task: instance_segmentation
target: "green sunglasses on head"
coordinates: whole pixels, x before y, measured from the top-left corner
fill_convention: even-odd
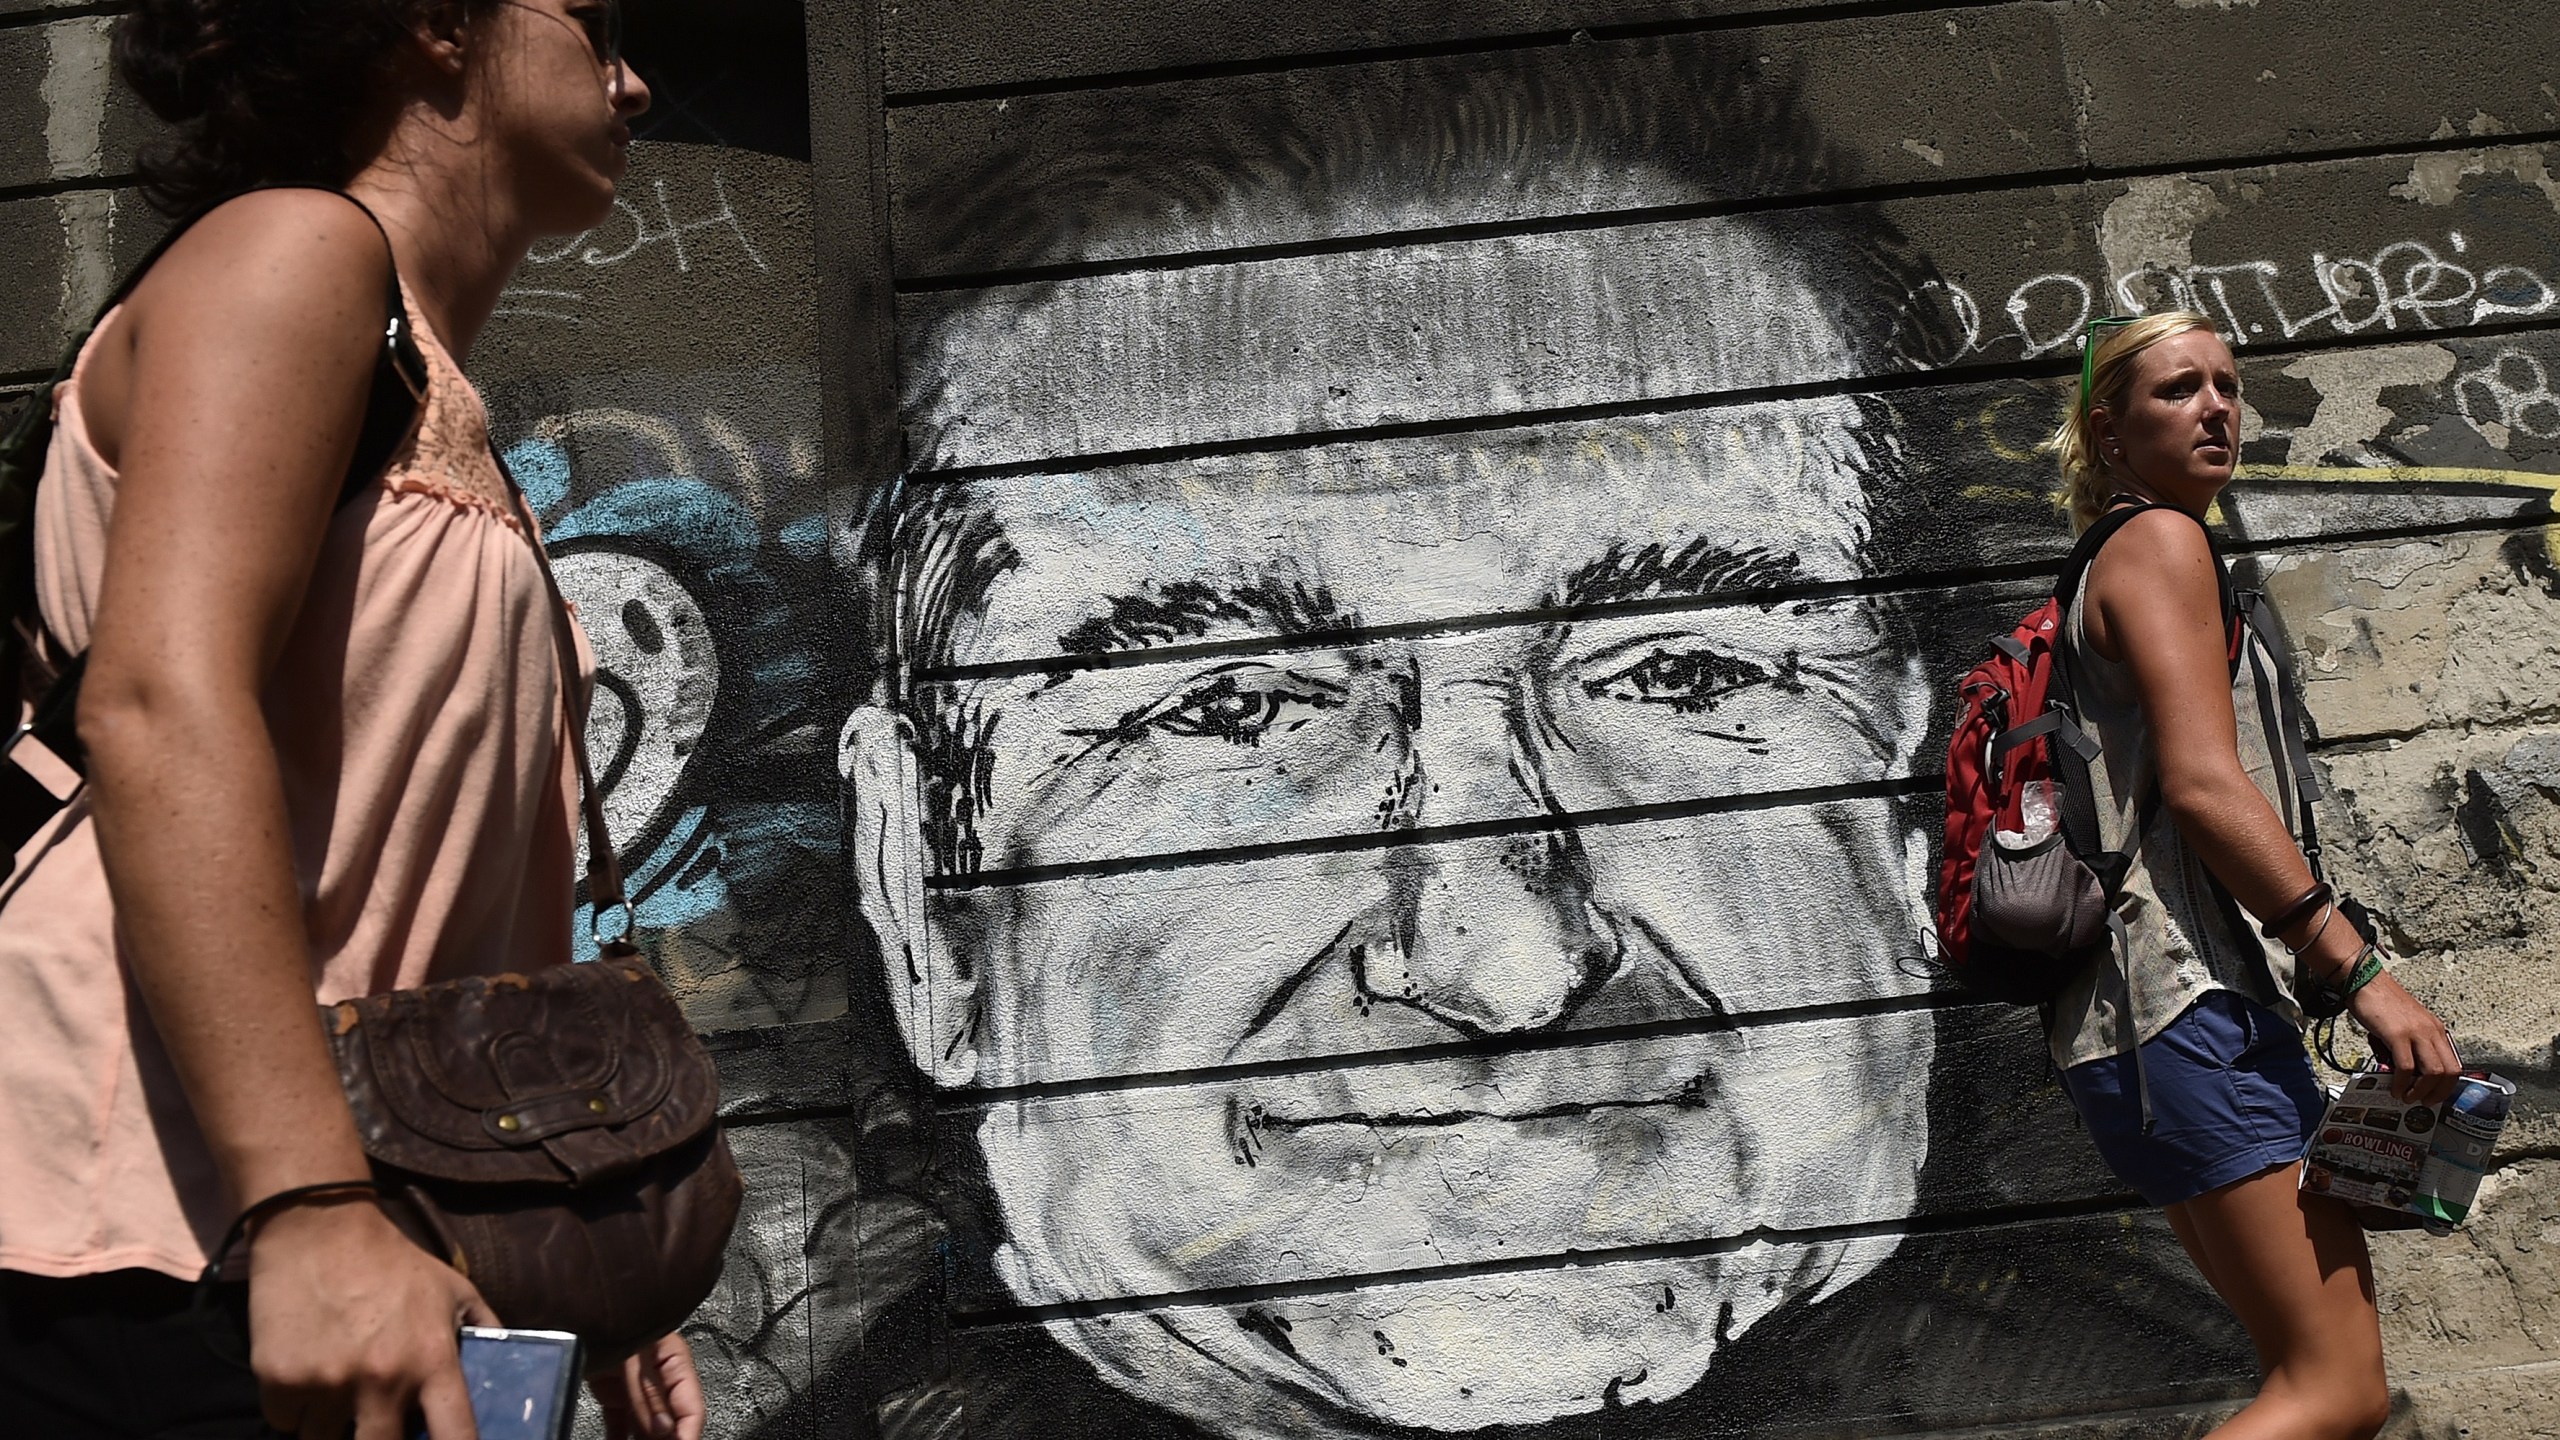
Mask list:
[[[2088,322],[2082,345],[2082,368],[2080,382],[2080,409],[2084,415],[2091,411],[2095,353],[2100,343],[2099,331],[2103,327],[2116,327],[2130,324],[2144,317],[2138,315],[2099,317]]]

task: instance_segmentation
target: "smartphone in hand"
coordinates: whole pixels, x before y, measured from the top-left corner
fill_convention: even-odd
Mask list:
[[[466,1326],[459,1331],[461,1368],[470,1394],[480,1440],[565,1440],[569,1433],[580,1370],[580,1346],[576,1335],[565,1332]],[[412,1440],[426,1440],[423,1419],[413,1421]]]

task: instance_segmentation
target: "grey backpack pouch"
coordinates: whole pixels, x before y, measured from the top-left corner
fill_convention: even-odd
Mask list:
[[[2002,843],[1996,833],[1985,843],[1975,873],[1975,924],[1996,942],[2015,949],[2060,956],[2074,954],[2102,942],[2107,936],[2107,903],[2098,878],[2069,850],[2059,830],[2037,841],[2017,847]]]

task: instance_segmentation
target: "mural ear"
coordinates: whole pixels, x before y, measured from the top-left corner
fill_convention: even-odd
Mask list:
[[[970,1017],[976,1013],[975,981],[941,938],[927,911],[925,847],[916,809],[917,769],[912,732],[905,719],[883,706],[856,706],[840,733],[839,748],[847,853],[857,912],[876,945],[887,993],[912,1062],[940,1087],[972,1084],[979,1066]]]

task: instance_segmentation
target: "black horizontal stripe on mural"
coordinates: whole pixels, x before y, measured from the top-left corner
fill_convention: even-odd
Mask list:
[[[1131,1135],[1161,1136],[1172,1157],[1191,1152],[1240,1187],[1173,1201],[1157,1234],[1170,1244],[1187,1234],[1221,1238],[1222,1268],[1118,1281],[1097,1275],[1040,1299],[1114,1300],[1142,1288],[1256,1283],[1271,1278],[1359,1277],[1560,1253],[1723,1238],[1757,1224],[1800,1230],[2083,1202],[2123,1190],[2078,1128],[2052,1072],[2033,1010],[1973,1006],[1952,1011],[1796,1024],[1738,1035],[1695,1034],[1522,1056],[1378,1066],[1356,1053],[1314,1076],[1129,1092],[947,1114],[944,1135],[1002,1131],[1047,1154],[1095,1156],[1096,1178],[1155,1161],[1101,1159]],[[1290,1186],[1295,1125],[1275,1118],[1255,1161],[1240,1168],[1228,1137],[1239,1108],[1313,1084],[1343,1084],[1352,1113],[1334,1116],[1365,1134],[1354,1149],[1436,1149],[1453,1128],[1604,1125],[1607,1111],[1684,1103],[1615,1092],[1636,1052],[1691,1057],[1715,1069],[1753,1068],[1791,1093],[1818,1094],[1827,1084],[1884,1085],[1891,1094],[1860,1090],[1855,1122],[1809,1110],[1807,1140],[1860,1152],[1883,1135],[1908,1136],[1925,1108],[1928,1158],[1911,1191],[1888,1199],[1800,1172],[1777,1209],[1623,1228],[1551,1230],[1480,1210],[1481,1223],[1421,1238],[1391,1225],[1376,1234],[1345,1235],[1322,1261],[1227,1233],[1227,1219],[1270,1184]],[[1369,1199],[1476,1202],[1505,1188],[1494,1168],[1453,1175],[1432,1164],[1371,1175],[1358,1187],[1368,1199],[1338,1194],[1297,1218],[1326,1230],[1359,1225]],[[1915,1068],[1887,1080],[1869,1061],[1891,1057],[1860,1049],[1884,1033],[1931,1035],[1926,1087]],[[1018,1303],[991,1274],[963,1270],[945,1302],[957,1311]],[[1516,1080],[1573,1093],[1536,1109],[1478,1108]],[[1407,1084],[1423,1087],[1408,1103],[1387,1101],[1395,1122],[1371,1119],[1366,1102],[1404,1094]],[[1754,1110],[1780,1093],[1761,1089],[1730,1102]],[[1707,1112],[1728,1103],[1705,1096]]]
[[[1900,600],[1942,596],[1965,588],[2015,585],[2050,579],[2060,561],[2060,542],[2052,559],[1967,570],[1868,575],[1836,581],[1733,589],[1700,596],[1479,613],[1430,620],[1081,655],[1062,654],[1023,659],[916,669],[911,678],[918,685],[961,683],[982,679],[1346,648],[1382,642],[1454,636],[1513,627],[1853,597]],[[2502,519],[2477,519],[2324,531],[2317,535],[2221,540],[2226,556],[2327,551],[2448,537],[2532,533],[2560,524],[2560,516],[2544,514]]]
[[[1316,50],[1257,57],[980,84],[890,90],[883,99],[884,109],[909,109],[938,104],[1100,90],[1463,55],[1492,54],[1589,43],[1740,29],[2026,7],[2022,0],[1977,0],[1973,3],[1950,3],[1946,0],[1849,0],[1845,3],[1743,9],[1716,15],[1644,21],[1623,21],[1400,44]]]
[[[1772,1437],[1906,1437],[1910,1440],[2086,1440],[2097,1435],[2200,1434],[2258,1388],[2247,1336],[2188,1262],[2165,1220],[2156,1214],[2120,1212],[1913,1237],[1868,1280],[1813,1307],[1774,1314],[1719,1350],[1705,1380],[1684,1394],[1661,1394],[1565,1421],[1560,1433],[1584,1436]],[[1123,1403],[1084,1366],[1060,1358],[1049,1325],[1027,1324],[963,1330],[935,1358],[975,1378],[971,1392],[976,1433],[1038,1434],[1053,1440],[1120,1440],[1177,1433]],[[1213,1310],[1156,1312],[1149,1321],[1214,1328],[1243,1314]],[[2166,1408],[2225,1401],[2212,1416]],[[1328,1298],[1296,1318],[1320,1320]],[[1549,1433],[1521,1427],[1484,1434]]]
[[[1479,1037],[1439,1043],[1371,1050],[1304,1055],[1253,1062],[1130,1072],[936,1092],[935,1107],[946,1115],[966,1115],[1006,1105],[1096,1095],[1317,1074],[1349,1068],[1578,1049],[1648,1039],[1728,1033],[1772,1026],[1968,1009],[1990,1012],[2010,1008],[1987,1006],[1950,989],[1649,1022]]]
[[[1790,23],[1646,40],[1559,44],[1498,57],[1467,55],[1282,71],[1265,76],[916,108],[891,117],[887,152],[895,257],[901,277],[1054,265],[1143,251],[1192,252],[1208,237],[1178,218],[1145,243],[1118,233],[1107,250],[1081,254],[1076,235],[1111,231],[1168,186],[1197,204],[1221,175],[1259,175],[1276,165],[1293,176],[1288,192],[1318,212],[1363,194],[1360,153],[1399,142],[1370,130],[1452,127],[1437,171],[1404,201],[1438,200],[1436,226],[1663,209],[1725,196],[1772,200],[1912,181],[1947,187],[2040,170],[2068,178],[2081,163],[2055,10],[2001,6],[1809,25]],[[1549,153],[1543,170],[1484,185],[1468,172],[1493,163],[1468,116],[1542,135],[1582,160]],[[1249,233],[1217,244],[1339,238],[1362,224],[1350,214],[1266,214],[1235,218]],[[1927,88],[1877,88],[1875,75],[1927,74]],[[989,227],[987,218],[1012,211],[1038,217],[1027,224]],[[1637,96],[1678,96],[1656,117]],[[1369,222],[1406,231],[1411,218]],[[1925,135],[1937,149],[1903,143]]]
[[[1576,1250],[1359,1275],[1207,1288],[1200,1290],[952,1312],[953,1329],[968,1330],[1135,1313],[1189,1306],[1224,1307],[1434,1282],[1623,1263],[1686,1259],[1738,1252],[1757,1245],[1811,1245],[1887,1237],[1907,1239],[1943,1234],[2006,1229],[2055,1221],[2138,1213],[2151,1208],[2136,1195],[2118,1192],[2076,1200],[1798,1229],[1762,1227],[1731,1236],[1604,1249]]]
[[[1348,234],[1262,244],[1209,247],[1094,260],[935,273],[902,274],[892,281],[897,294],[931,294],[1067,281],[1125,274],[1171,272],[1216,265],[1376,252],[1478,240],[1582,232],[1642,225],[1911,201],[1988,197],[2032,190],[2289,166],[2403,158],[2560,142],[2560,128],[2544,128],[2488,137],[2465,135],[2256,155],[2202,155],[2132,166],[2087,165],[1743,197]]]
[[[1863,575],[1847,579],[1771,586],[1742,586],[1700,595],[1489,612],[1407,622],[1331,629],[1086,654],[1065,654],[917,669],[911,678],[918,685],[961,683],[983,679],[1101,669],[1118,669],[1210,659],[1350,648],[1383,642],[1446,637],[1531,625],[1549,625],[1844,598],[1901,598],[1933,595],[1968,587],[2032,581],[2049,577],[2059,560],[1954,571]]]
[[[1376,252],[1479,240],[1604,230],[1636,225],[1766,214],[1913,199],[1953,198],[2070,185],[2099,178],[2078,167],[1937,182],[1919,181],[1612,210],[1598,210],[1334,236],[1274,243],[1203,248],[1098,260],[904,276],[893,283],[899,294],[926,294],[1077,280],[1113,275],[1177,271],[1216,265]],[[2477,140],[2452,148],[2477,149]]]
[[[2198,277],[2208,305],[2235,307],[2246,351],[2280,354],[2364,339],[2350,297],[2317,283],[2313,255],[2376,256],[2386,267],[2391,334],[2456,337],[2536,324],[2496,305],[2528,303],[2520,271],[2438,327],[2445,274],[2529,260],[2548,269],[2550,210],[2543,196],[2494,180],[2467,186],[2458,206],[2419,206],[2407,194],[2414,161],[2386,158],[2193,174],[2167,183],[2200,218],[2170,226],[2178,251],[2106,256],[2097,243],[2110,215],[2158,208],[2130,186],[1974,192],[1874,207],[1830,207],[1195,268],[910,297],[898,307],[909,383],[904,423],[917,472],[1030,473],[1121,457],[1304,443],[1306,435],[1378,434],[1684,409],[1710,396],[1847,394],[1974,375],[2069,374],[2072,307],[2114,308],[2113,273],[2149,256],[2147,270]],[[1784,329],[1785,345],[1745,344],[1730,323],[1748,315]],[[1085,334],[1126,338],[1110,364],[1081,350]],[[1898,256],[1877,256],[1848,237],[1881,226]],[[1588,303],[1516,305],[1503,298],[1587,294]],[[2518,149],[2513,163],[2560,162],[2560,147]],[[2454,151],[2430,161],[2439,169],[2484,163],[2477,151]],[[2007,370],[2043,345],[2044,372]],[[2026,302],[2021,336],[2002,297]],[[1827,319],[1815,295],[1843,296]],[[1504,302],[1462,307],[1462,294]],[[2419,246],[2464,257],[2454,266]]]
[[[985,870],[973,873],[927,877],[927,890],[958,891],[1027,885],[1065,879],[1185,869],[1299,855],[1339,854],[1551,832],[1563,828],[1603,826],[1919,795],[1943,790],[1943,777],[1934,775],[1600,808],[1562,814],[1540,813],[1443,825],[1304,837],[1292,840]]]
[[[134,8],[129,0],[104,0],[104,3],[76,3],[50,6],[41,5],[26,10],[0,13],[0,31],[39,26],[50,22],[107,15],[120,15]]]
[[[1184,461],[1220,456],[1279,453],[1340,443],[1467,434],[1563,422],[1705,412],[1767,402],[1869,394],[1888,395],[1954,384],[1992,380],[2046,380],[2077,371],[2041,359],[1994,362],[1952,370],[1908,371],[1658,397],[1457,416],[1436,420],[1339,427],[1189,444],[1088,452],[998,463],[916,470],[908,477],[915,483],[1078,473],[1099,468]]]
[[[49,198],[66,194],[105,190],[110,191],[130,189],[136,182],[136,177],[127,171],[114,174],[71,177],[0,187],[0,203]]]
[[[975,891],[1142,873],[1167,873],[1292,857],[1355,854],[1492,839],[1879,800],[1909,800],[1943,793],[1943,775],[1932,770],[1823,786],[1800,786],[1744,793],[1686,797],[1564,811],[1531,810],[1408,828],[1318,832],[1256,842],[1076,859],[927,877],[927,889],[937,892]],[[2545,532],[2553,523],[2547,516],[2500,524],[2462,522],[2320,537],[2319,541],[2275,540],[2230,546],[2234,554],[2327,552],[2446,536],[2497,536]],[[2032,604],[2033,594],[2018,594],[2007,607],[1995,609],[1986,595],[1980,635],[1957,637],[1962,656],[1988,652],[1985,637]],[[1943,745],[1944,705],[1932,706],[1931,729],[1917,748],[1924,761]],[[2371,738],[2361,733],[2316,744],[2314,749],[2352,748]],[[1285,648],[1345,644],[1345,636],[1312,640],[1292,636]],[[1727,602],[1679,602],[1691,609]],[[1277,642],[1262,642],[1262,651],[1283,648]],[[1493,623],[1512,624],[1515,617],[1501,615]],[[1674,607],[1648,605],[1646,614]]]
[[[1430,420],[1298,431],[1187,444],[1051,455],[1019,461],[919,469],[908,474],[909,482],[923,484],[1025,476],[1068,475],[1108,467],[1176,462],[1223,456],[1279,453],[1361,441],[1463,435],[1577,421],[1702,413],[1776,401],[1866,396],[1888,397],[1922,390],[1999,381],[2049,381],[2078,375],[2077,356],[1966,363],[1936,369],[1893,372],[1666,396],[1473,414]],[[2243,365],[2260,356],[2277,357],[2433,342],[2489,339],[2560,331],[2547,317],[2525,317],[2477,324],[2391,332],[2379,342],[2361,335],[2254,341],[2237,352]]]

